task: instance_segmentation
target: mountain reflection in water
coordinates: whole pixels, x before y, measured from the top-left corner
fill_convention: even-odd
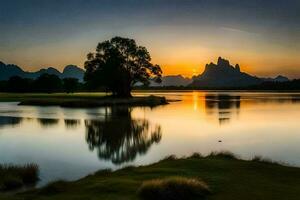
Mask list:
[[[206,94],[205,97],[205,103],[206,111],[208,115],[214,114],[218,114],[217,115],[219,122],[219,124],[222,125],[229,122],[231,118],[231,116],[234,112],[237,116],[239,113],[240,105],[241,103],[240,96],[236,96],[223,94]]]
[[[15,126],[21,123],[23,118],[17,117],[4,116],[0,116],[0,129],[1,127],[10,126]]]

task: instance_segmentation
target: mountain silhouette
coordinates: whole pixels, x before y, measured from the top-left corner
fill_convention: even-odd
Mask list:
[[[263,78],[261,79],[265,82],[273,82],[271,81],[280,82],[285,82],[290,80],[288,78],[281,75],[278,75],[277,77],[273,79],[274,78]]]
[[[64,69],[62,73],[62,78],[68,78],[73,77],[71,78],[76,78],[81,81],[83,81],[83,77],[85,72],[84,70],[80,68],[75,65],[67,65]]]
[[[171,76],[166,76],[162,77],[162,81],[161,83],[157,83],[153,82],[152,81],[151,86],[156,86],[154,87],[161,86],[186,86],[192,83],[192,79],[190,78],[186,78],[181,75],[169,75]]]
[[[211,63],[206,65],[203,73],[197,76],[193,76],[193,82],[188,86],[197,87],[215,88],[230,87],[244,87],[253,85],[257,85],[267,81],[275,81],[279,82],[288,81],[289,79],[285,77],[281,76],[276,77],[275,79],[271,78],[261,78],[242,72],[239,65],[232,66],[228,60],[219,57],[217,64]]]
[[[56,68],[52,67],[41,69],[35,72],[27,72],[25,71],[20,67],[16,65],[12,64],[6,64],[0,61],[0,80],[8,80],[10,77],[15,76],[19,76],[23,78],[26,78],[35,79],[41,75],[47,73],[56,75],[61,78],[76,78],[81,82],[83,81],[83,77],[85,72],[84,70],[74,65],[69,65],[64,68],[63,72],[58,71]]]
[[[21,68],[15,65],[11,64],[7,65],[0,61],[0,80],[7,80],[11,77],[16,75],[21,76],[23,76],[25,73]]]

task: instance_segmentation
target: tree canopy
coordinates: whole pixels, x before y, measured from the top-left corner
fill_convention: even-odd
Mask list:
[[[63,81],[63,87],[65,91],[65,92],[69,93],[73,93],[78,89],[79,85],[79,80],[76,78],[65,78],[61,81]]]
[[[56,75],[52,74],[48,74],[47,73],[43,74],[36,79],[34,83],[35,87],[35,89],[39,92],[44,92],[51,93],[61,89],[62,87],[62,82],[60,78]]]
[[[130,97],[132,86],[138,83],[141,83],[145,85],[149,85],[150,81],[161,82],[162,71],[159,65],[153,64],[151,62],[151,58],[149,53],[145,47],[136,45],[135,40],[121,37],[115,37],[110,40],[102,42],[97,45],[96,52],[88,54],[85,64],[86,73],[84,78],[88,86],[92,88],[104,87],[113,93],[113,95],[123,97]]]

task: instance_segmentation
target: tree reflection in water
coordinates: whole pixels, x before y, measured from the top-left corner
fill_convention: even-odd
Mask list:
[[[155,143],[159,143],[162,135],[160,126],[151,126],[148,120],[144,119],[132,119],[131,112],[131,108],[118,108],[114,107],[116,108],[111,108],[111,112],[106,114],[104,120],[85,120],[86,132],[86,140],[88,144],[91,151],[97,149],[98,153],[98,157],[101,159],[111,160],[115,164],[121,164],[125,162],[133,161],[138,154],[145,154],[149,149],[151,145]]]
[[[42,118],[37,118],[37,120],[41,126],[45,128],[50,127],[57,125],[58,125],[59,121],[59,119]]]
[[[72,119],[64,119],[65,127],[68,129],[76,129],[80,124],[80,120]]]
[[[23,118],[19,117],[4,116],[0,116],[0,128],[3,127],[7,126],[11,126],[13,127],[18,125],[22,122]]]

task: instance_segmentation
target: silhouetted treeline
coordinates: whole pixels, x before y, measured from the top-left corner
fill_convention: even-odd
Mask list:
[[[249,87],[248,88],[248,89],[257,90],[300,90],[300,79],[294,79],[294,80],[283,82],[263,82],[262,84]]]
[[[74,78],[69,78],[61,79],[57,76],[52,74],[43,74],[33,81],[33,79],[23,78],[18,76],[14,76],[9,79],[10,80],[4,81],[0,81],[0,92],[14,92],[18,93],[35,92],[49,93],[58,92],[65,92],[70,93],[82,90],[85,86],[81,83],[80,83],[78,79]]]
[[[79,80],[75,78],[69,78],[61,79],[57,76],[52,74],[44,74],[34,80],[17,76],[12,76],[9,80],[5,81],[0,81],[0,92],[14,92],[18,93],[35,92],[48,93],[61,92],[65,92],[70,93],[84,91],[107,91],[102,87],[95,87],[93,88],[84,83],[79,82]],[[300,79],[294,79],[294,80],[283,82],[264,82],[258,85],[251,86],[245,87],[217,87],[219,88],[206,87],[172,86],[159,87],[139,86],[134,87],[134,89],[139,90],[272,90],[276,91],[293,90],[300,90]]]

